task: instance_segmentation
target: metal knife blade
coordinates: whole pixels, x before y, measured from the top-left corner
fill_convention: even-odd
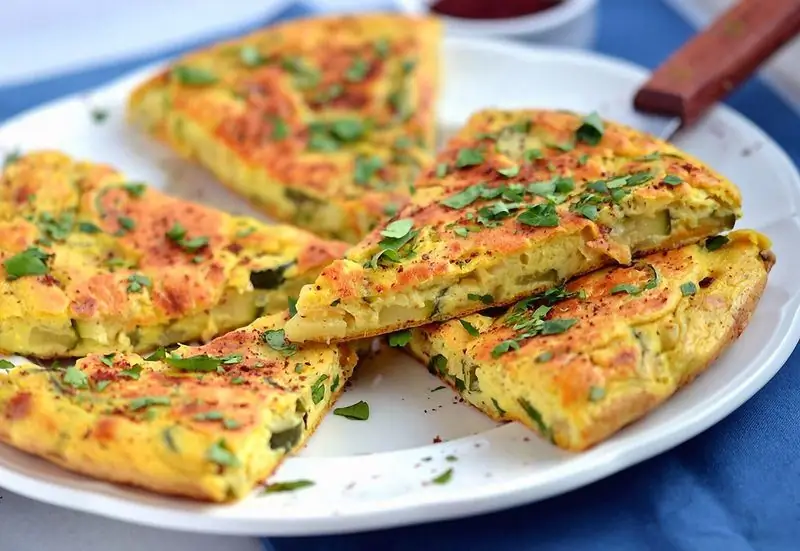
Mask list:
[[[634,127],[663,139],[670,139],[681,126],[691,125],[713,105],[738,86],[783,45],[800,32],[800,1],[796,0],[741,0],[683,46],[658,67],[634,96],[633,102],[618,106],[620,113],[602,113],[605,117]]]

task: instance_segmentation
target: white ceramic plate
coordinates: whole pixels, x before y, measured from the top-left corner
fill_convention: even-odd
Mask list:
[[[718,108],[703,122],[677,138],[678,143],[736,181],[743,188],[745,215],[739,226],[760,229],[772,237],[778,262],[749,328],[710,370],[654,413],[584,454],[566,454],[513,423],[500,427],[461,402],[447,389],[432,391],[441,384],[425,368],[401,354],[391,352],[362,365],[340,404],[347,405],[362,399],[371,403],[371,419],[361,423],[330,415],[300,455],[287,461],[272,480],[312,479],[317,485],[296,492],[252,497],[234,505],[214,506],[167,498],[78,476],[0,445],[0,485],[36,499],[133,522],[194,531],[259,535],[302,535],[354,531],[465,516],[542,499],[595,481],[683,442],[723,418],[763,386],[786,361],[800,335],[800,278],[798,206],[800,177],[786,155],[754,125],[727,108]],[[448,38],[444,50],[444,87],[439,118],[445,128],[457,127],[473,110],[489,106],[512,108],[538,106],[586,111],[630,102],[632,91],[647,75],[638,67],[590,54]],[[128,90],[150,72],[146,70],[84,97],[67,98],[11,121],[0,130],[0,147],[59,148],[79,157],[107,162],[122,168],[131,178],[146,180],[173,193],[239,212],[249,211],[245,203],[222,189],[200,170],[188,165],[124,126],[122,107]],[[101,125],[91,122],[90,106],[108,107],[111,116]],[[443,485],[429,485],[432,478],[453,467],[452,481]]]

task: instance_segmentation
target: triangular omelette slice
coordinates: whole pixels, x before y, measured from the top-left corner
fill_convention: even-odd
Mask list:
[[[133,485],[164,493],[212,501],[236,500],[249,494],[256,484],[268,477],[291,451],[301,446],[344,387],[357,361],[356,355],[348,345],[329,346],[313,344],[298,347],[285,341],[281,328],[286,316],[278,313],[220,337],[201,347],[181,347],[169,354],[161,350],[146,358],[133,354],[92,355],[67,368],[44,368],[30,365],[14,368],[5,360],[0,361],[0,407],[4,419],[0,427],[0,440],[71,470],[104,480]]]
[[[411,330],[410,350],[470,403],[499,421],[519,421],[560,447],[575,451],[586,449],[651,411],[704,371],[744,330],[764,290],[774,260],[767,238],[753,231],[739,231],[698,244],[644,257],[635,266],[604,269],[574,280],[560,288],[523,300],[500,314],[479,314]]]
[[[39,357],[81,356],[94,352],[146,351],[161,345],[204,340],[249,323],[261,315],[286,309],[289,297],[296,297],[301,286],[317,277],[322,267],[343,254],[347,245],[323,240],[307,232],[288,226],[267,225],[250,218],[232,216],[208,207],[164,195],[142,183],[129,180],[109,166],[76,161],[58,152],[42,152],[21,156],[7,166],[0,180],[0,351]]]
[[[709,167],[669,144],[635,130],[600,119],[595,113],[584,117],[563,111],[485,111],[475,114],[418,181],[414,202],[325,269],[314,284],[304,288],[297,303],[298,315],[286,326],[287,335],[294,341],[316,340],[329,341],[350,339],[461,316],[494,305],[502,305],[555,286],[569,278],[614,263],[628,264],[633,257],[654,251],[674,248],[731,228],[740,213],[741,197],[736,187]]]
[[[290,222],[324,236],[355,242],[407,201],[410,187],[419,171],[431,161],[435,135],[435,104],[438,88],[440,24],[433,19],[387,14],[335,16],[293,20],[189,54],[137,88],[129,99],[129,119],[181,153],[212,171],[221,182],[276,219]]]

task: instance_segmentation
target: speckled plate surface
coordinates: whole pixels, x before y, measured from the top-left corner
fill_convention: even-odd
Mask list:
[[[749,328],[709,371],[651,415],[586,453],[573,455],[559,450],[514,424],[498,426],[460,401],[423,367],[402,354],[391,351],[363,363],[339,405],[368,400],[372,416],[365,423],[329,416],[300,455],[287,461],[272,480],[311,479],[316,485],[292,493],[255,495],[235,505],[217,506],[193,503],[90,480],[0,444],[0,485],[24,495],[51,503],[139,523],[184,530],[253,535],[306,535],[363,530],[464,516],[538,500],[585,485],[677,445],[719,421],[756,392],[780,369],[800,337],[800,256],[795,253],[800,237],[800,176],[777,145],[746,119],[726,108],[717,108],[696,127],[679,135],[675,142],[734,180],[743,190],[745,215],[739,226],[758,229],[772,237],[778,260]],[[635,66],[595,55],[448,38],[444,48],[444,87],[440,111],[441,127],[452,130],[477,108],[553,107],[587,111],[625,104],[646,74]],[[125,126],[122,109],[127,92],[153,68],[112,84],[87,96],[66,98],[19,117],[0,128],[0,149],[59,148],[73,155],[118,166],[132,178],[147,181],[170,192],[236,212],[251,212],[246,204],[217,185],[203,171],[186,164]],[[93,107],[108,109],[108,117],[100,124],[89,115]],[[447,484],[431,484],[431,480],[452,467],[452,477]]]

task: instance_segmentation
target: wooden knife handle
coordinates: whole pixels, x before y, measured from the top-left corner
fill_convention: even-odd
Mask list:
[[[680,117],[684,125],[691,124],[710,107],[752,74],[758,66],[800,31],[800,0],[741,0],[708,27],[689,41],[656,70],[635,96],[634,103],[637,110],[664,115]]]

